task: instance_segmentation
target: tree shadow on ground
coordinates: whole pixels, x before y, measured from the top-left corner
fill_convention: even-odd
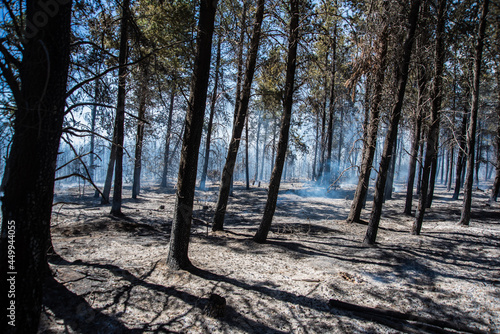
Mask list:
[[[79,333],[88,334],[100,333],[105,334],[134,333],[174,333],[168,328],[173,324],[189,314],[203,322],[205,316],[203,310],[209,300],[201,296],[196,296],[188,292],[145,281],[156,268],[157,263],[148,271],[139,277],[127,270],[112,264],[92,263],[79,260],[70,262],[55,254],[50,259],[51,264],[59,266],[76,266],[90,270],[104,270],[125,283],[120,287],[108,293],[114,294],[112,303],[100,308],[92,307],[84,297],[73,292],[66,287],[64,283],[58,281],[52,277],[48,277],[45,285],[43,305],[45,310],[41,321],[49,322],[51,316],[63,321],[65,328]],[[134,305],[132,290],[139,287],[145,289],[138,298],[149,298],[146,296],[164,297],[165,306],[160,309],[147,308],[147,311],[153,320],[133,328],[126,327],[119,319],[123,312],[108,315],[120,302],[122,310]],[[248,333],[270,333],[283,334],[287,332],[268,327],[251,319],[240,313],[233,307],[229,305],[226,309],[226,314],[221,320],[230,328],[241,329]],[[191,306],[187,312],[166,322],[157,321],[162,314],[169,311],[165,308],[170,298],[175,298]],[[190,330],[189,326],[184,326],[183,332]],[[41,333],[50,333],[49,330]]]

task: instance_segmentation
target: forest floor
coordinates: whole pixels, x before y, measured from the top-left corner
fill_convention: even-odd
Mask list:
[[[189,258],[197,270],[174,272],[165,266],[175,196],[173,189],[146,188],[138,200],[130,199],[130,189],[125,189],[123,211],[126,217],[120,220],[109,215],[110,206],[101,206],[88,188],[85,197],[78,193],[78,188],[57,189],[53,214],[52,238],[58,256],[50,260],[54,279],[47,281],[40,333],[338,333],[391,333],[408,332],[457,333],[451,329],[440,329],[409,321],[395,321],[343,309],[329,306],[327,301],[334,299],[357,305],[396,311],[470,327],[472,332],[500,333],[500,203],[488,207],[487,192],[474,192],[471,227],[458,227],[462,200],[454,201],[444,188],[438,187],[432,207],[426,214],[421,236],[409,235],[414,218],[403,215],[404,193],[398,192],[385,204],[376,247],[364,247],[362,243],[367,225],[345,223],[354,188],[340,189],[326,196],[307,184],[286,182],[282,185],[272,229],[267,244],[258,244],[250,240],[260,222],[267,195],[264,185],[246,192],[240,183],[235,186],[235,196],[230,198],[224,232],[211,233],[206,224],[212,218],[217,195],[216,185],[205,191],[197,190]],[[226,297],[226,312],[224,318],[211,318],[203,312],[211,293]],[[368,220],[371,204],[369,200],[361,218]]]

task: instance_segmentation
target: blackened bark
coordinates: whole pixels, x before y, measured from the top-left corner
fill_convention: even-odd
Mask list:
[[[164,162],[161,182],[160,187],[165,188],[167,185],[167,180],[169,165],[170,144],[172,135],[171,131],[172,125],[172,119],[174,106],[175,94],[175,90],[173,87],[170,94],[170,100],[168,117],[167,124],[167,131],[165,139]]]
[[[216,104],[218,97],[218,85],[219,75],[221,56],[221,37],[219,36],[217,45],[216,62],[215,69],[214,86],[211,98],[210,110],[209,119],[207,126],[207,135],[205,145],[205,152],[204,161],[201,178],[200,185],[200,189],[205,189],[206,180],[207,176],[209,159],[210,153],[211,140],[213,124],[213,119],[215,114],[215,110]]]
[[[196,49],[196,54],[191,84],[190,96],[186,115],[177,186],[176,200],[167,260],[167,265],[172,269],[186,269],[192,265],[188,257],[188,251],[197,172],[198,156],[202,133],[209,77],[212,42],[217,4],[218,0],[201,0]]]
[[[110,156],[107,170],[105,182],[103,190],[103,194],[101,200],[101,204],[110,204],[109,199],[111,188],[113,178],[113,174],[115,165],[116,157],[116,145],[114,144],[116,141],[116,125],[114,128],[113,134],[113,138],[110,150]]]
[[[431,95],[431,115],[430,122],[431,122],[427,139],[425,159],[422,175],[421,186],[421,194],[419,199],[419,203],[411,233],[415,235],[419,235],[421,230],[423,220],[427,204],[430,174],[433,161],[435,162],[439,128],[439,112],[441,108],[442,94],[441,96],[442,77],[445,54],[444,46],[445,32],[446,10],[446,0],[438,0],[436,38],[435,49],[434,83]]]
[[[377,66],[375,73],[373,92],[373,99],[370,105],[370,120],[367,125],[366,134],[364,137],[362,160],[358,182],[347,221],[349,223],[358,222],[360,218],[361,212],[366,199],[370,175],[374,156],[376,148],[377,135],[380,118],[380,110],[379,108],[382,96],[382,91],[387,63],[387,56],[389,25],[385,22],[378,38],[377,59]]]
[[[99,79],[95,79],[94,84],[94,102],[97,104],[93,106],[91,113],[91,133],[90,144],[89,161],[90,177],[95,183],[95,132],[97,112],[97,105],[100,101],[100,88]],[[99,196],[99,192],[96,190],[93,197],[98,198]]]
[[[132,198],[136,199],[140,192],[140,187],[142,164],[142,156],[144,133],[145,122],[146,108],[146,101],[148,89],[149,74],[147,69],[148,63],[141,65],[143,67],[141,75],[142,76],[139,91],[139,106],[138,113],[135,155],[135,159],[133,179],[132,194]]]
[[[409,163],[406,197],[404,212],[407,215],[411,215],[412,211],[413,193],[418,155],[419,153],[420,142],[422,129],[422,122],[424,111],[424,100],[426,87],[428,82],[428,78],[425,64],[420,64],[418,75],[418,100],[415,114],[415,120],[413,129]]]
[[[116,115],[115,119],[116,139],[114,143],[116,151],[115,171],[112,206],[110,213],[114,216],[122,216],[121,208],[122,200],[122,188],[123,180],[122,176],[123,172],[123,155],[125,110],[126,88],[126,76],[128,71],[125,65],[128,57],[128,31],[130,12],[129,13],[130,0],[124,0],[122,6],[122,15],[120,33],[120,41],[119,64],[121,66],[118,71],[118,91]]]
[[[461,127],[461,131],[459,136],[458,145],[458,149],[456,171],[456,175],[454,193],[452,197],[453,200],[457,200],[459,198],[460,190],[462,182],[462,174],[464,167],[466,155],[466,138],[468,119],[468,113],[465,108],[463,115]]]
[[[43,1],[26,0],[25,20],[33,24],[24,32],[24,44],[23,57],[19,70],[19,82],[10,82],[16,105],[12,143],[9,157],[10,173],[5,180],[4,195],[2,199],[2,219],[0,239],[0,305],[3,313],[0,328],[0,333],[36,333],[40,318],[43,289],[43,283],[48,273],[47,250],[50,244],[50,228],[55,174],[59,144],[64,116],[70,49],[70,26],[72,1],[56,2],[57,10],[51,15],[45,14]],[[41,12],[46,15],[45,25],[35,25]],[[14,307],[15,319],[9,318],[9,307]],[[10,288],[15,288],[15,296],[9,296]]]
[[[478,38],[475,48],[475,57],[473,85],[471,109],[470,120],[467,135],[467,171],[464,189],[464,198],[461,218],[459,224],[463,226],[468,226],[470,222],[470,218],[472,199],[472,195],[474,176],[474,155],[476,136],[476,131],[479,102],[480,77],[481,73],[481,63],[484,40],[487,21],[486,18],[488,11],[489,0],[484,0],[482,7],[479,25]]]
[[[491,190],[490,198],[490,202],[496,202],[497,200],[500,189],[500,89],[497,89],[497,105],[496,109],[497,119],[496,145],[496,173],[494,181]],[[500,22],[497,20],[497,31],[496,35],[497,45],[498,54],[500,54]],[[500,87],[500,65],[499,63],[496,69],[496,73],[497,87]]]
[[[281,121],[280,139],[278,145],[275,167],[273,169],[270,181],[267,200],[262,220],[256,233],[253,240],[259,243],[265,243],[271,225],[276,206],[283,168],[285,161],[288,144],[291,117],[293,102],[293,97],[295,77],[297,50],[299,38],[299,26],[300,4],[301,0],[290,0],[291,14],[292,15],[289,28],[289,38],[288,53],[286,69],[285,90],[284,101],[283,105],[284,109]]]
[[[246,186],[246,190],[250,190],[249,169],[249,140],[248,131],[249,133],[248,122],[249,120],[247,116],[245,123],[245,168]]]
[[[454,157],[454,145],[452,145],[450,149],[449,156],[448,170],[447,179],[447,189],[448,193],[451,189],[451,187],[453,176]]]
[[[387,175],[387,179],[384,192],[384,203],[386,201],[385,200],[392,199],[393,187],[395,171],[397,154],[397,137],[393,145],[393,151],[392,156]]]
[[[259,145],[260,133],[262,118],[261,114],[259,114],[258,125],[257,125],[256,144],[256,152],[255,154],[256,158],[255,169],[255,173],[252,185],[254,185],[257,180],[258,180],[259,176],[258,172],[259,170]]]
[[[403,55],[397,73],[398,91],[397,99],[390,116],[390,121],[388,127],[375,188],[374,202],[368,228],[364,240],[364,244],[373,245],[375,242],[381,215],[384,198],[384,189],[386,185],[387,176],[391,161],[395,159],[394,155],[400,117],[407,83],[408,79],[409,65],[411,58],[411,53],[418,20],[418,16],[421,0],[413,0],[408,18],[409,24],[409,29],[403,47]]]
[[[223,230],[224,220],[234,168],[241,139],[242,130],[246,121],[251,90],[251,86],[253,80],[260,41],[261,31],[261,27],[263,19],[265,0],[259,0],[258,3],[250,46],[247,60],[245,78],[241,95],[241,101],[240,101],[236,119],[233,127],[233,131],[227,154],[224,168],[222,173],[218,199],[216,209],[212,231]]]
[[[329,100],[329,113],[327,131],[327,149],[325,167],[324,166],[325,171],[323,177],[323,184],[329,184],[331,177],[331,162],[332,158],[333,136],[334,119],[335,107],[335,87],[336,65],[336,54],[337,32],[337,23],[335,23],[333,37],[333,41],[331,46],[333,51],[331,69],[331,82]]]

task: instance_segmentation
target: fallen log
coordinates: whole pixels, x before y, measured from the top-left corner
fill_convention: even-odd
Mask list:
[[[374,308],[357,305],[340,301],[332,298],[328,303],[329,307],[347,310],[381,323],[386,319],[396,319],[407,323],[409,321],[417,323],[416,325],[420,328],[437,333],[451,333],[445,330],[446,328],[467,333],[480,334],[487,334],[485,332],[475,328],[451,322],[425,317],[414,315],[409,313],[405,313],[383,308]]]

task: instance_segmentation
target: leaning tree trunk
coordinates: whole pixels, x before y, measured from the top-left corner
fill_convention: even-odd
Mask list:
[[[472,194],[474,178],[474,155],[476,135],[477,118],[478,114],[481,65],[482,54],[486,27],[487,22],[486,18],[488,11],[489,0],[484,0],[482,7],[481,16],[479,26],[478,37],[477,44],[475,48],[475,60],[473,76],[474,76],[472,96],[471,110],[469,126],[467,134],[467,171],[464,189],[464,198],[461,218],[459,224],[463,226],[468,226],[470,222],[470,218],[472,199]]]
[[[122,202],[123,164],[123,156],[125,108],[126,90],[126,83],[127,67],[125,66],[128,56],[128,29],[130,13],[129,14],[130,0],[124,0],[120,32],[120,42],[119,63],[120,67],[118,73],[118,91],[116,115],[115,121],[116,135],[116,142],[114,142],[116,152],[115,171],[112,206],[110,214],[114,216],[122,216],[121,207]]]
[[[221,56],[221,36],[219,36],[217,45],[217,49],[215,71],[214,86],[211,98],[210,110],[209,119],[207,126],[207,135],[205,145],[205,153],[200,184],[200,189],[205,189],[207,175],[210,152],[211,140],[213,124],[213,119],[215,114],[215,110],[216,104],[218,97],[218,85],[219,75]]]
[[[0,289],[1,293],[0,304],[3,313],[0,328],[0,333],[37,333],[42,306],[43,282],[49,272],[47,261],[47,250],[50,244],[50,226],[56,166],[64,116],[68,71],[70,58],[71,14],[72,1],[65,1],[55,5],[58,9],[45,16],[44,24],[28,27],[24,33],[23,44],[24,48],[19,68],[18,79],[4,64],[0,65],[4,79],[9,86],[16,104],[16,110],[14,114],[14,130],[8,163],[10,167],[10,173],[6,179],[2,203],[2,219],[0,239]],[[32,0],[26,0],[25,14],[26,21],[36,23],[40,13],[47,14],[43,2]]]
[[[169,165],[170,144],[172,135],[171,131],[172,125],[172,119],[174,106],[175,94],[175,88],[172,88],[170,96],[170,100],[168,117],[167,124],[167,130],[165,142],[165,148],[163,162],[164,162],[160,187],[165,188],[167,185],[167,180]]]
[[[224,219],[233,175],[234,168],[241,139],[242,132],[247,116],[249,100],[250,100],[251,87],[255,70],[261,33],[261,25],[263,20],[264,8],[264,0],[259,0],[257,6],[255,21],[247,61],[245,78],[241,95],[241,99],[239,103],[235,122],[233,126],[233,131],[231,140],[229,146],[225,164],[222,174],[218,198],[212,231],[223,230]]]
[[[416,214],[416,218],[412,227],[411,233],[419,236],[427,204],[429,181],[432,162],[435,160],[439,128],[439,121],[442,97],[441,93],[442,77],[445,54],[444,50],[445,18],[446,0],[438,0],[435,52],[434,84],[431,95],[431,122],[427,139],[424,167],[422,172],[421,191],[418,208]]]
[[[110,150],[110,154],[106,177],[102,194],[101,203],[102,204],[109,204],[109,199],[111,188],[113,177],[113,173],[115,165],[116,157],[116,145],[114,144],[116,141],[116,135],[117,135],[116,131],[116,127],[115,125],[113,132],[112,142]]]
[[[394,156],[397,138],[398,129],[405,92],[408,79],[409,66],[411,58],[411,53],[416,29],[418,20],[418,16],[421,0],[413,0],[408,18],[409,24],[409,29],[403,47],[403,53],[400,65],[398,67],[397,72],[398,92],[397,99],[391,114],[378,174],[375,189],[374,201],[368,228],[363,242],[368,245],[374,245],[376,240],[377,233],[381,215],[384,198],[384,190],[386,183],[388,171],[392,160],[396,161]]]
[[[188,253],[193,206],[196,181],[199,149],[202,135],[210,67],[211,52],[216,10],[218,1],[201,0],[196,48],[196,55],[191,83],[190,96],[186,115],[177,186],[176,200],[167,260],[167,265],[173,269],[185,269],[191,266]]]
[[[377,58],[377,64],[374,81],[373,95],[373,99],[370,105],[370,120],[366,132],[366,136],[364,140],[362,160],[358,182],[347,221],[351,223],[359,221],[362,209],[365,202],[368,189],[369,180],[374,156],[376,147],[378,128],[380,117],[380,104],[382,96],[382,91],[387,63],[387,53],[389,33],[389,26],[386,18],[378,39]]]
[[[297,53],[297,49],[299,38],[299,14],[300,0],[290,0],[292,18],[291,16],[289,31],[289,42],[285,84],[284,109],[281,121],[281,127],[275,166],[273,169],[270,181],[267,200],[262,220],[253,240],[259,243],[265,243],[271,225],[276,206],[280,183],[288,145],[289,133],[292,109]]]

